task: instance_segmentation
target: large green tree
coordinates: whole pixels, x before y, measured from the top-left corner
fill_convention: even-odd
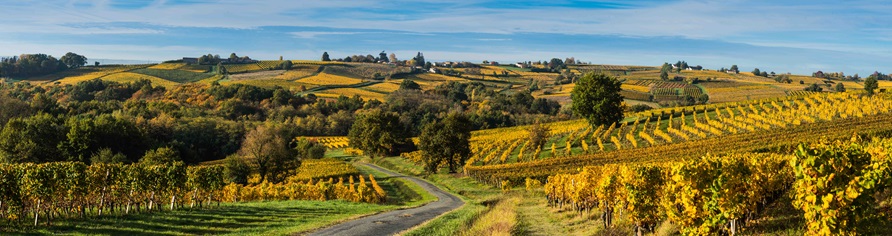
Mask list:
[[[445,119],[427,124],[423,129],[419,141],[419,148],[424,154],[424,160],[425,170],[430,173],[436,173],[439,167],[444,164],[448,166],[450,173],[455,173],[457,169],[464,165],[470,154],[470,146],[469,142],[471,135],[471,121],[466,117],[458,113],[451,113]]]
[[[878,87],[878,83],[876,77],[872,76],[864,80],[864,88],[868,95],[871,96],[874,94],[875,89],[879,88]]]
[[[0,134],[0,162],[9,163],[63,161],[64,157],[56,146],[65,138],[64,127],[59,119],[45,113],[41,113],[34,116],[23,118],[13,118],[7,123]]]
[[[619,122],[624,118],[623,111],[623,98],[619,93],[621,90],[621,82],[617,79],[604,74],[596,73],[588,73],[580,79],[571,93],[572,104],[574,113],[587,119],[590,124],[594,127],[602,125],[609,125],[615,122]]]
[[[408,142],[409,134],[405,128],[400,122],[400,118],[396,113],[386,112],[376,109],[359,114],[350,130],[348,135],[350,146],[360,149],[367,155],[372,158],[392,154],[396,154],[397,147]]]
[[[76,68],[85,65],[87,62],[87,58],[84,56],[76,54],[72,52],[68,52],[60,58],[60,61],[66,65],[70,68]]]

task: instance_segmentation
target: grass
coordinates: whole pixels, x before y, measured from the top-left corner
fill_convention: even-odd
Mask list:
[[[501,192],[493,187],[477,182],[469,177],[446,173],[442,169],[440,173],[423,176],[429,181],[440,188],[457,195],[466,202],[464,206],[448,213],[408,231],[403,235],[469,235],[471,229],[478,223],[494,221],[477,221],[483,216],[498,202],[502,199]],[[380,166],[409,175],[420,176],[424,174],[423,168],[401,157],[387,157],[374,161]],[[477,227],[481,229],[492,228],[482,225]]]
[[[142,235],[282,235],[305,232],[370,214],[404,208],[417,207],[436,200],[436,198],[416,184],[402,178],[394,177],[361,165],[354,166],[364,175],[372,174],[387,194],[387,203],[381,204],[359,203],[339,200],[329,201],[264,201],[241,203],[223,203],[218,206],[205,209],[190,209],[116,216],[107,216],[70,220],[56,220],[53,226],[9,228],[13,231],[0,231],[0,235]],[[341,150],[328,153],[333,157],[345,157]]]
[[[397,208],[397,206],[359,203],[338,200],[336,201],[279,201],[236,203],[228,203],[208,209],[194,210],[182,210],[167,212],[121,216],[104,216],[86,220],[66,221],[57,221],[54,226],[37,229],[21,228],[13,232],[3,232],[4,235],[54,235],[58,234],[77,235],[200,235],[208,234],[221,235],[281,235],[311,230],[368,214]]]
[[[122,72],[109,75],[102,78],[104,80],[113,81],[123,83],[130,83],[134,82],[138,80],[145,79],[151,81],[153,86],[171,87],[179,85],[179,83],[174,82],[153,76],[146,75],[129,72]]]
[[[182,70],[153,69],[145,68],[143,69],[137,69],[130,72],[132,72],[157,77],[174,82],[183,83],[199,81],[211,77],[215,75],[208,73],[201,73]]]

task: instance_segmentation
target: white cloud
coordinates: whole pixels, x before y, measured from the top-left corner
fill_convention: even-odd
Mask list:
[[[290,34],[298,38],[309,39],[316,38],[317,36],[324,35],[348,35],[357,34],[361,32],[335,32],[313,31],[302,31],[300,32],[291,32]]]

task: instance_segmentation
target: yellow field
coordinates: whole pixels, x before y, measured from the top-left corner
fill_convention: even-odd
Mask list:
[[[746,85],[748,86],[720,88],[708,88],[707,90],[711,103],[730,102],[739,101],[786,96],[787,94],[785,90],[777,87],[764,85]]]
[[[638,92],[648,93],[650,92],[650,88],[647,86],[636,85],[623,83],[620,87],[624,90],[639,91]]]
[[[304,60],[291,60],[293,64],[297,64],[314,65],[342,65],[346,63],[335,61],[324,61]]]
[[[149,67],[151,69],[157,69],[176,70],[185,67],[185,64],[181,63],[162,63],[160,64],[159,64]]]
[[[276,78],[274,79],[289,80],[294,80],[311,75],[317,71],[314,69],[312,70],[291,70],[287,71],[284,73],[273,78]]]
[[[363,80],[358,79],[341,76],[334,75],[323,73],[319,73],[318,75],[301,79],[296,81],[301,83],[317,85],[347,85],[361,83]]]
[[[392,83],[388,82],[383,82],[385,83],[380,83],[365,87],[368,91],[369,90],[382,93],[390,93],[399,89],[399,84]]]
[[[513,73],[517,74],[525,78],[527,78],[537,80],[551,81],[555,80],[558,74],[554,73],[542,73],[532,72],[514,71]]]
[[[179,83],[162,79],[154,76],[145,75],[136,73],[128,72],[122,72],[109,75],[102,78],[103,80],[119,82],[120,83],[129,83],[134,82],[141,79],[146,79],[152,82],[152,86],[156,86],[171,87],[179,85]]]
[[[301,86],[307,88],[316,87],[313,85],[308,85],[292,81],[277,79],[256,79],[252,80],[230,80],[221,82],[219,83],[223,85],[240,84],[249,85],[266,88],[273,88],[277,86],[289,89],[295,91],[299,91]]]
[[[103,68],[98,71],[88,73],[80,75],[75,76],[71,76],[63,78],[57,81],[63,84],[75,84],[79,82],[84,81],[90,80],[102,77],[108,75],[133,69],[133,67],[125,66],[118,66],[120,67]]]
[[[365,99],[377,99],[383,101],[385,94],[354,88],[337,88],[335,89],[331,89],[322,91],[314,94],[320,97],[335,98],[341,95],[345,96],[350,97],[357,95]]]
[[[440,74],[430,73],[426,73],[422,74],[419,74],[415,76],[421,79],[435,81],[466,81],[466,79]]]
[[[208,78],[201,80],[195,82],[195,83],[210,84],[223,78],[223,76],[221,75],[215,75]]]
[[[506,70],[502,68],[494,66],[484,66],[484,67],[480,69],[481,73],[485,75],[492,75],[494,71],[497,74],[501,75]]]

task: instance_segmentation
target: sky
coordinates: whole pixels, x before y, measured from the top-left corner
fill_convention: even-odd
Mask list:
[[[0,0],[0,55],[9,56],[27,53],[43,53],[59,56],[70,51],[95,59],[117,59],[143,61],[160,61],[209,54],[249,56],[255,59],[318,59],[326,51],[335,59],[357,54],[395,53],[398,59],[408,59],[421,51],[428,61],[496,61],[507,63],[574,57],[579,61],[601,64],[660,66],[663,62],[685,61],[711,69],[738,65],[743,72],[757,68],[768,71],[808,74],[818,70],[864,75],[876,72],[892,73],[892,5],[885,1],[770,1],[716,1],[698,0],[590,1],[556,0],[547,1],[433,0],[412,1],[396,0],[324,0],[314,1],[292,0],[129,0]]]

